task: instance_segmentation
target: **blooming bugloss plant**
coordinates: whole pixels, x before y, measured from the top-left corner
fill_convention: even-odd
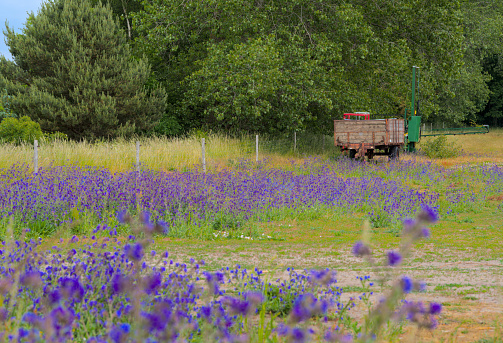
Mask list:
[[[437,325],[436,318],[441,311],[440,303],[400,302],[405,294],[424,288],[422,284],[404,276],[393,284],[387,297],[377,303],[370,302],[371,292],[362,294],[359,299],[369,306],[370,314],[363,324],[348,324],[349,312],[357,300],[351,298],[346,304],[341,301],[342,288],[337,287],[336,272],[329,269],[313,270],[300,273],[288,267],[289,279],[278,279],[272,283],[264,280],[262,271],[256,268],[251,272],[240,266],[212,271],[203,271],[204,262],[193,259],[187,264],[169,260],[169,253],[147,253],[154,231],[148,213],[142,213],[136,223],[139,240],[133,234],[125,241],[116,236],[104,238],[91,237],[73,238],[47,250],[41,248],[41,240],[34,241],[24,238],[4,242],[0,251],[0,321],[3,329],[1,339],[14,342],[62,342],[77,341],[100,342],[155,342],[262,341],[272,338],[293,342],[324,339],[331,342],[368,341],[379,335],[384,325],[391,319],[398,320],[405,318],[423,328],[432,329]],[[413,242],[424,237],[424,226],[436,220],[436,212],[430,208],[426,208],[415,221],[409,221],[401,250],[393,252],[394,260],[405,255]],[[357,242],[353,250],[357,255],[371,258],[372,251],[364,242]],[[274,315],[267,304],[276,301],[284,304],[281,318]],[[367,276],[359,278],[364,286],[370,281]],[[360,325],[359,335],[354,335],[354,325]],[[389,263],[391,268],[396,268],[397,263]],[[250,325],[250,321],[257,321],[259,325]],[[277,292],[270,292],[272,286]]]

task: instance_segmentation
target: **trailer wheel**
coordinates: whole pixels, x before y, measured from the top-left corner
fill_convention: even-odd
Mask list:
[[[389,158],[390,160],[394,160],[399,158],[399,147],[397,146],[392,146],[389,151]]]
[[[373,149],[369,149],[367,152],[367,156],[369,160],[372,160],[374,156],[374,151]]]
[[[356,155],[356,149],[350,149],[349,152],[349,157],[350,159],[354,159]]]

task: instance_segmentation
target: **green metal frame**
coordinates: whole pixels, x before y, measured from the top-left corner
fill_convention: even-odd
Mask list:
[[[408,152],[415,152],[415,143],[419,141],[420,136],[420,113],[416,113],[415,97],[416,87],[416,69],[417,71],[417,79],[419,80],[419,68],[413,65],[412,72],[412,78],[411,82],[412,86],[411,93],[411,105],[409,119],[407,117],[407,110],[405,110],[404,118],[407,126],[407,148],[406,148]],[[418,89],[419,87],[419,81],[418,82]]]
[[[413,66],[412,69],[411,92],[411,102],[410,109],[405,109],[404,116],[405,129],[407,133],[406,140],[406,150],[409,152],[415,152],[415,144],[420,141],[421,137],[433,136],[450,135],[484,134],[489,132],[489,126],[487,125],[472,127],[457,128],[437,129],[428,132],[430,133],[421,132],[421,116],[419,104],[419,100],[416,99],[416,92],[419,92],[419,75],[420,71],[419,67]]]
[[[435,129],[426,133],[421,132],[421,137],[433,136],[452,135],[457,135],[480,134],[485,134],[489,132],[489,125],[484,125],[482,126],[473,127],[455,128],[451,128]]]

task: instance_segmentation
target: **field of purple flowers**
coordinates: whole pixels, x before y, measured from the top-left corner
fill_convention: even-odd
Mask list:
[[[447,169],[434,164],[415,161],[369,164],[344,159],[334,162],[311,159],[301,164],[292,164],[283,168],[271,166],[265,161],[258,165],[244,161],[232,168],[205,174],[197,171],[169,172],[152,171],[111,173],[104,168],[58,167],[43,169],[35,175],[21,165],[0,171],[0,205],[2,245],[0,249],[0,320],[2,340],[16,342],[177,342],[181,341],[198,342],[304,342],[309,340],[335,342],[370,342],[385,332],[399,334],[405,322],[412,322],[420,328],[433,329],[442,306],[435,302],[429,304],[404,300],[407,293],[424,291],[424,284],[403,275],[393,281],[387,273],[375,281],[364,275],[359,277],[362,292],[359,297],[345,297],[344,289],[337,285],[337,273],[329,269],[298,271],[288,267],[286,278],[278,278],[259,269],[248,270],[238,265],[210,271],[202,260],[192,259],[187,264],[171,259],[168,252],[150,249],[154,237],[167,237],[214,239],[216,232],[236,232],[228,238],[239,238],[245,223],[294,218],[299,213],[307,210],[364,215],[373,227],[394,227],[403,240],[399,249],[387,251],[384,261],[377,261],[366,243],[356,242],[352,252],[378,268],[396,269],[416,242],[431,236],[426,225],[455,214],[478,211],[489,201],[503,194],[503,168],[495,165],[473,167],[469,165]],[[357,303],[363,303],[368,312],[359,320],[355,320],[351,310]],[[48,249],[44,244],[45,236],[66,238]],[[374,283],[386,288],[381,299],[372,299]],[[259,237],[262,233],[249,231],[249,235]]]
[[[115,219],[118,212],[125,211],[134,214],[146,211],[165,228],[165,234],[171,237],[185,237],[212,238],[215,230],[239,231],[243,223],[251,219],[261,221],[274,219],[280,215],[287,216],[308,208],[315,208],[342,213],[364,213],[375,226],[400,226],[402,219],[414,216],[422,206],[428,205],[444,215],[461,212],[484,202],[486,197],[503,192],[503,168],[495,166],[471,168],[445,169],[430,163],[409,162],[371,165],[345,160],[338,163],[328,163],[316,160],[309,160],[302,165],[291,165],[291,171],[262,165],[256,166],[244,163],[236,168],[205,174],[195,170],[187,172],[133,171],[112,174],[107,169],[72,167],[58,167],[40,170],[35,176],[24,167],[16,166],[0,172],[0,214],[3,219],[4,232],[9,218],[13,218],[17,232],[25,226],[30,226],[32,237],[46,236],[56,233],[60,227],[68,227],[68,233],[87,234],[98,224],[107,224],[112,231],[123,230]],[[484,193],[477,192],[483,187]],[[261,232],[251,232],[255,236]]]

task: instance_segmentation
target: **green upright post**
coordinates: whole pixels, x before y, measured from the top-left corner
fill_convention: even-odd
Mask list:
[[[420,117],[416,116],[415,107],[415,102],[416,80],[416,68],[419,69],[419,68],[413,65],[412,74],[411,105],[411,109],[410,119],[407,123],[408,134],[407,137],[408,140],[407,145],[407,152],[415,152],[415,143],[419,141],[419,131],[418,122],[420,126]]]
[[[416,68],[417,67],[413,66],[412,73],[412,88],[411,107],[411,116],[414,116],[415,114],[415,93],[416,75]]]

